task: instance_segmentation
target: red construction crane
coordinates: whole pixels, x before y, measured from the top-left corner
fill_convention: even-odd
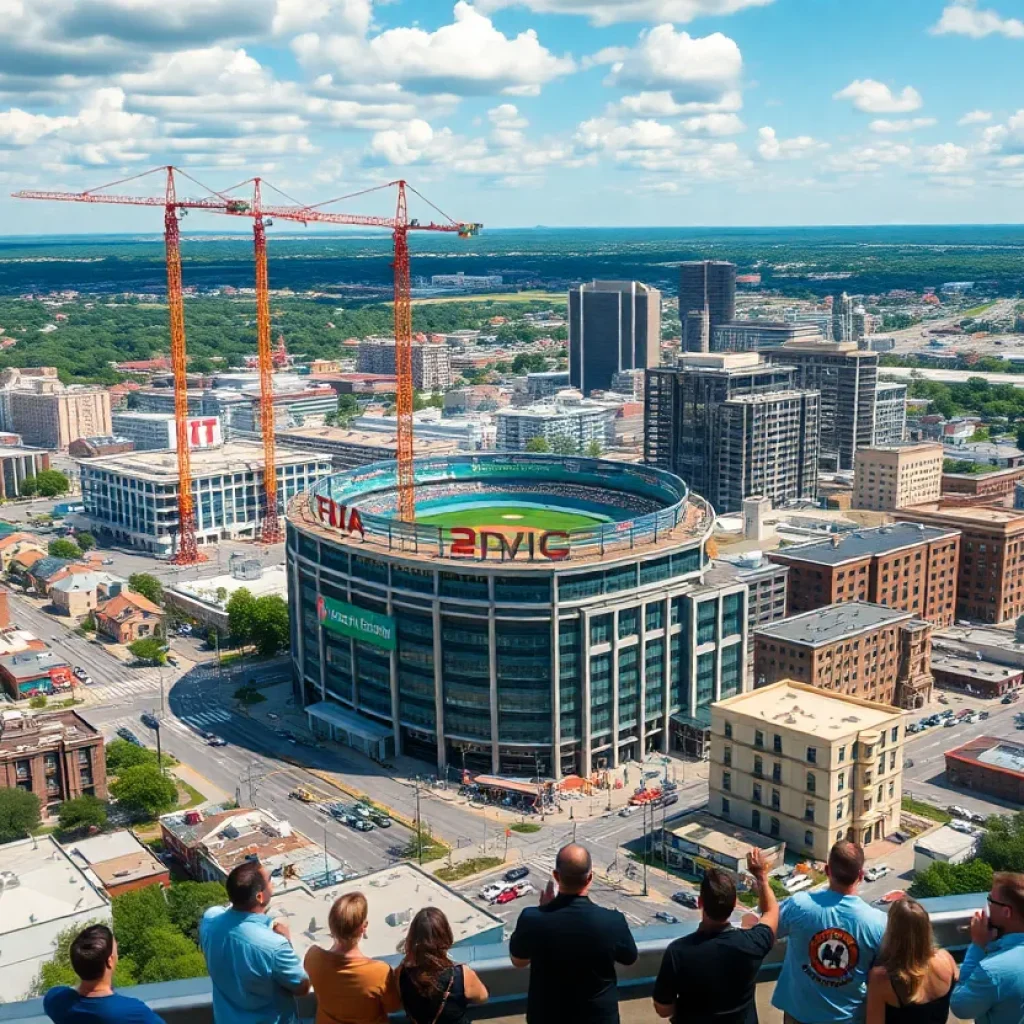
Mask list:
[[[186,369],[186,342],[182,293],[179,220],[190,209],[237,215],[249,212],[249,202],[229,197],[210,189],[178,168],[167,166],[154,169],[89,190],[77,193],[27,190],[14,193],[14,198],[75,202],[163,207],[167,276],[167,295],[170,329],[170,349],[174,377],[177,454],[179,477],[178,501],[179,521],[178,548],[171,560],[176,564],[189,565],[205,560],[197,547],[187,422],[188,408]],[[165,195],[157,197],[107,194],[104,190],[155,174],[166,174]],[[178,199],[175,174],[185,177],[209,194],[209,198]]]

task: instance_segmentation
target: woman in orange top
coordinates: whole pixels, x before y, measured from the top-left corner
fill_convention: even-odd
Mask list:
[[[388,965],[364,956],[358,946],[367,931],[367,901],[360,892],[341,896],[334,904],[328,918],[329,928],[334,941],[330,950],[314,946],[307,952],[304,964],[317,998],[316,1024],[387,1024],[387,1014],[401,1010],[401,1001],[394,973]]]

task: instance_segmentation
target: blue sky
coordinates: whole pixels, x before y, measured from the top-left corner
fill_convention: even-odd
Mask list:
[[[78,191],[172,162],[218,190],[257,173],[306,203],[404,176],[453,216],[497,225],[733,225],[1018,222],[1024,219],[1024,2],[1016,0],[800,0],[279,0],[0,0],[5,27],[0,53],[0,233],[143,230],[159,227],[152,210],[15,202],[5,194],[21,187]],[[387,212],[377,198],[344,207],[357,212]]]

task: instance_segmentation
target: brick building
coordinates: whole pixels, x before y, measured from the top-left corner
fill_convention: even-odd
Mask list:
[[[830,691],[904,707],[920,707],[930,693],[931,625],[906,612],[858,601],[854,601],[800,614],[759,628],[754,634],[754,674],[757,687],[771,684],[788,678]]]
[[[910,612],[940,628],[952,625],[956,615],[958,561],[961,540],[957,529],[945,524],[924,525],[898,523],[877,528],[857,530],[844,535],[834,535],[827,540],[791,546],[768,554],[769,559],[790,567],[788,583],[788,602],[791,614],[851,601],[864,601]]]
[[[1024,804],[1024,746],[1011,740],[988,736],[980,736],[945,754],[947,780],[950,784],[973,790],[1017,804]]]
[[[956,505],[943,501],[899,510],[894,514],[898,520],[961,532],[956,593],[956,617],[992,623],[1002,622],[1024,613],[1024,511],[1004,508]]]
[[[26,714],[15,710],[0,713],[0,788],[21,788],[38,795],[44,818],[56,815],[61,801],[87,795],[107,799],[107,786],[103,738],[101,734],[73,711]]]
[[[967,495],[983,501],[1002,498],[1014,493],[1017,484],[1024,479],[1024,467],[1014,467],[977,474],[967,473],[943,473],[941,491],[943,495]]]

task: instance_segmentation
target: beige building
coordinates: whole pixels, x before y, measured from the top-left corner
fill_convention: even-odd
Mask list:
[[[105,389],[85,387],[66,387],[58,381],[48,378],[35,379],[7,392],[6,401],[10,426],[22,436],[25,444],[53,450],[67,448],[71,442],[84,437],[109,436],[112,432],[110,395]]]
[[[712,705],[709,812],[785,843],[788,850],[822,861],[833,843],[847,837],[865,845],[899,829],[904,736],[903,712],[892,706],[821,690],[785,679],[775,684],[732,697]]]
[[[942,487],[943,448],[940,443],[926,443],[858,448],[855,456],[853,508],[882,511],[891,511],[908,506],[939,500]]]

